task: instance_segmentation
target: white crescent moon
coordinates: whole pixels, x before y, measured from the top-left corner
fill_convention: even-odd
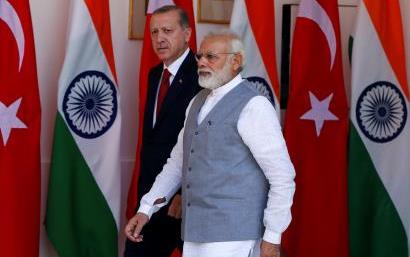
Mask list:
[[[25,42],[23,29],[18,15],[17,13],[11,4],[6,0],[0,0],[0,19],[4,21],[8,26],[12,32],[15,38],[17,44],[19,55],[19,72],[24,58],[24,54]]]
[[[336,53],[337,44],[336,43],[336,34],[333,27],[332,22],[330,18],[326,12],[322,7],[316,0],[302,0],[299,8],[298,17],[306,18],[311,20],[318,25],[325,36],[328,44],[331,55],[331,61],[330,70],[332,69],[334,64]]]
[[[147,12],[148,14],[152,14],[155,10],[165,5],[175,5],[175,3],[171,0],[150,0],[148,4]]]

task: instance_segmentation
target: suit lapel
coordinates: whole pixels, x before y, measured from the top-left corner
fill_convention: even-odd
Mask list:
[[[159,82],[161,77],[162,69],[163,65],[161,64],[156,67],[155,67],[150,75],[148,88],[147,97],[146,108],[147,108],[145,120],[144,124],[146,127],[147,131],[151,131],[153,128],[153,117],[155,108],[157,89],[158,91]]]
[[[171,84],[167,94],[162,104],[162,107],[158,116],[156,122],[155,126],[160,123],[177,99],[179,94],[181,93],[184,87],[190,80],[186,75],[192,72],[197,72],[195,64],[196,62],[194,58],[193,53],[190,51],[188,55],[183,62],[180,67]]]

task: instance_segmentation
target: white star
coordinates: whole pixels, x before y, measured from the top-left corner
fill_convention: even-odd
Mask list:
[[[16,128],[27,128],[27,127],[16,115],[18,111],[21,101],[22,98],[19,98],[8,107],[6,106],[0,101],[0,131],[2,135],[3,143],[4,147],[6,145],[10,135],[11,131],[11,129]]]
[[[328,97],[321,101],[319,101],[315,95],[311,92],[309,90],[309,95],[312,108],[300,117],[300,119],[309,120],[314,120],[316,128],[316,133],[319,138],[320,134],[320,133],[325,121],[328,120],[338,120],[338,118],[334,114],[329,111],[329,105],[331,100],[333,96],[333,93],[328,96]]]

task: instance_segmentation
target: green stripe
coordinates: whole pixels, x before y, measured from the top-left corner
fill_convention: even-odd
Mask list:
[[[47,205],[47,210],[45,223],[48,236],[58,253],[60,257],[112,257],[117,256],[117,227],[113,216],[107,203],[71,134],[59,113],[56,119],[53,150],[52,161],[49,182]]]
[[[350,257],[408,257],[407,240],[406,234],[403,225],[395,207],[379,176],[378,175],[364,144],[353,125],[351,125],[349,144],[349,174],[348,178],[349,190],[349,213]]]

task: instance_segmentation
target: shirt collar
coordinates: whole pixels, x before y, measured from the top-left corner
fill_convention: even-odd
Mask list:
[[[234,78],[224,85],[221,86],[213,90],[212,90],[211,94],[215,96],[216,95],[223,95],[227,93],[237,86],[238,85],[244,80],[241,75],[240,72],[239,74],[234,77]]]
[[[178,71],[183,62],[188,54],[190,50],[190,48],[187,48],[183,54],[167,67],[164,63],[163,68],[165,69],[166,67],[173,77],[174,77]]]

